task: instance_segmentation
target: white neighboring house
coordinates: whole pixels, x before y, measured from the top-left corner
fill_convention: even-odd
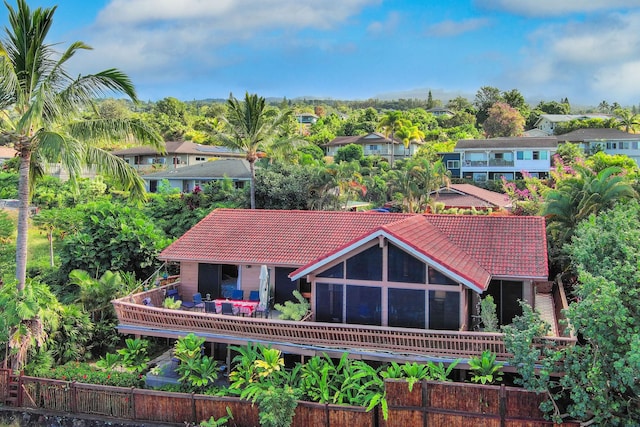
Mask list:
[[[135,147],[127,149],[116,150],[111,153],[122,158],[134,168],[140,170],[149,170],[158,167],[179,168],[205,162],[213,158],[243,158],[246,156],[241,151],[235,150],[220,146],[209,146],[197,144],[190,141],[169,141],[165,143],[165,149],[166,153],[162,155],[153,148],[148,146]]]
[[[577,129],[569,133],[557,136],[559,142],[574,143],[579,144],[585,153],[593,153],[598,151],[602,151],[610,155],[625,155],[635,160],[638,165],[640,165],[640,134],[632,134],[616,129],[593,128]]]
[[[395,160],[412,157],[424,142],[415,140],[410,142],[409,147],[405,147],[404,143],[400,140],[394,137],[392,145],[391,140],[379,132],[374,132],[366,135],[346,136],[340,136],[335,138],[331,141],[324,145],[327,156],[335,156],[340,148],[350,144],[354,144],[362,146],[364,156],[377,155],[390,160],[392,146]]]
[[[589,113],[590,114],[541,114],[539,118],[534,125],[534,127],[549,136],[554,135],[557,124],[568,122],[574,120],[579,120],[598,119],[607,120],[613,118],[614,116],[610,114],[601,114],[597,113],[593,114]]]
[[[554,135],[547,137],[506,137],[486,139],[479,139],[459,140],[453,151],[460,154],[460,173],[459,177],[479,182],[500,179],[503,175],[507,180],[521,179],[524,171],[534,177],[544,178],[548,177],[551,167],[552,158],[557,150],[558,140]]]
[[[158,192],[158,184],[163,180],[167,180],[171,188],[175,188],[182,192],[192,192],[196,186],[202,186],[210,182],[220,180],[227,178],[233,181],[236,188],[241,188],[251,179],[251,175],[248,162],[243,159],[222,159],[204,162],[199,164],[142,175],[147,191],[153,193]]]

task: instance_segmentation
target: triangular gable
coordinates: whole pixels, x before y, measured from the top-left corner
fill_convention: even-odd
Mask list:
[[[477,292],[482,293],[487,287],[492,276],[470,256],[455,245],[442,233],[422,216],[415,216],[389,224],[384,225],[369,233],[301,267],[290,274],[291,279],[295,280],[319,269],[346,254],[379,237],[383,237],[413,256],[441,271],[452,278]]]

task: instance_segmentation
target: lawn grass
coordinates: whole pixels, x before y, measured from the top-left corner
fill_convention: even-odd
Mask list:
[[[34,226],[30,219],[29,223],[27,257],[28,266],[47,266],[50,264],[49,249],[49,244],[46,231]],[[11,218],[17,226],[18,212],[17,210],[6,210]],[[17,231],[14,231],[13,241],[15,242],[15,238],[17,237]]]

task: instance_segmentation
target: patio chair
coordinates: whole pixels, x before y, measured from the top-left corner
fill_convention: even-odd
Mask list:
[[[150,297],[147,297],[142,300],[143,305],[153,307],[153,304]]]
[[[234,307],[235,306],[231,303],[224,302],[221,304],[222,314],[229,315],[236,315],[238,312],[238,308]]]
[[[176,289],[167,289],[165,297],[168,298],[173,298],[171,299],[177,300],[181,299],[178,293],[178,290]]]
[[[216,313],[216,311],[215,302],[211,301],[204,301],[205,312],[208,313]]]
[[[188,310],[194,309],[198,309],[203,310],[205,307],[204,303],[202,299],[201,293],[198,292],[193,295],[193,301],[191,302],[187,302],[183,301],[182,306],[184,308]]]
[[[259,301],[260,299],[259,291],[255,290],[251,290],[253,291],[250,291],[249,300],[255,302],[255,301]]]
[[[237,290],[233,290],[233,291],[231,299],[234,300],[243,300],[244,298],[244,291],[239,289],[235,289]]]

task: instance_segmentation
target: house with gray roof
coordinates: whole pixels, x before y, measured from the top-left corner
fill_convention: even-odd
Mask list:
[[[393,150],[394,160],[412,157],[423,143],[422,141],[414,140],[410,141],[409,146],[405,147],[404,142],[395,137],[391,139],[378,132],[374,132],[365,135],[345,136],[338,136],[324,145],[327,156],[335,156],[340,148],[350,144],[354,144],[362,146],[364,156],[378,155],[390,161],[391,157],[391,150]]]
[[[210,146],[198,144],[188,141],[169,141],[165,143],[165,154],[161,154],[151,146],[143,146],[113,151],[112,154],[122,158],[130,165],[138,170],[149,170],[160,167],[164,167],[175,169],[204,162],[214,158],[244,158],[244,153],[240,151],[220,146]]]
[[[145,182],[147,191],[153,193],[158,191],[158,185],[162,180],[166,180],[171,188],[175,188],[183,192],[192,192],[196,186],[202,186],[213,181],[228,179],[232,180],[237,188],[243,188],[245,183],[250,181],[251,175],[248,162],[243,159],[221,159],[202,162],[195,165],[166,170],[142,175]]]
[[[638,165],[640,165],[640,134],[633,134],[622,131],[618,129],[606,128],[583,128],[557,136],[559,142],[574,143],[578,144],[586,153],[593,153],[598,151],[602,151],[610,155],[625,155],[635,160]]]
[[[547,135],[553,135],[558,124],[569,122],[573,120],[581,120],[598,119],[607,120],[613,118],[614,116],[610,114],[592,113],[586,114],[541,114],[539,118],[534,125],[534,128],[541,130]]]

